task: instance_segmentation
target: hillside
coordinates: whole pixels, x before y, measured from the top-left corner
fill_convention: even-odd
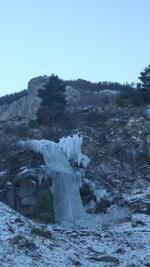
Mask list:
[[[111,226],[107,229],[101,229],[100,225],[88,227],[63,227],[56,225],[46,225],[37,223],[27,219],[12,210],[2,203],[0,203],[0,212],[1,216],[0,225],[0,229],[1,233],[0,238],[0,258],[1,266],[7,267],[14,265],[17,267],[24,266],[39,266],[66,267],[80,266],[103,267],[109,267],[122,266],[120,267],[134,266],[138,267],[145,266],[149,266],[150,261],[149,254],[150,235],[148,230],[150,226],[149,216],[143,215],[133,216],[132,221],[123,223],[119,225],[115,225]]]
[[[95,85],[90,89],[91,83],[81,88],[81,82],[65,82],[65,90],[64,95],[66,103],[65,109],[58,119],[49,124],[37,122],[37,114],[42,105],[42,100],[39,96],[39,90],[43,90],[50,79],[46,76],[41,76],[33,79],[29,82],[27,94],[11,104],[0,106],[0,195],[1,207],[0,212],[3,219],[2,232],[4,236],[1,241],[4,245],[2,252],[4,258],[5,250],[10,252],[10,258],[6,257],[3,267],[13,262],[15,266],[22,266],[24,260],[26,266],[115,266],[125,267],[132,266],[150,266],[150,261],[148,248],[150,240],[149,232],[150,198],[150,156],[149,152],[150,136],[150,123],[146,104],[138,106],[128,103],[122,106],[118,105],[116,100],[124,89],[115,87],[113,89],[108,86],[99,88]],[[61,166],[63,156],[58,153],[57,146],[64,136],[63,142],[67,142],[68,135],[72,137],[77,134],[83,137],[83,144],[81,141],[81,155],[90,159],[88,166],[84,167],[81,159],[80,146],[72,146],[73,141],[69,141],[63,151],[63,155],[67,153],[66,162],[63,158],[66,169],[71,167],[68,179],[68,189],[72,195],[71,182],[75,179],[81,199],[84,209],[89,219],[86,219],[86,224],[82,223],[82,215],[77,225],[70,225],[66,227],[56,221],[56,215],[54,191],[54,179],[61,180],[63,171],[54,171],[47,163],[43,150],[34,150],[30,147],[20,145],[20,141],[27,142],[44,140],[53,141],[56,152],[52,149],[50,154],[56,157],[55,162],[59,161]],[[51,232],[52,238],[35,236],[31,228],[36,228]],[[13,260],[13,252],[11,246],[15,248],[15,257]],[[53,145],[48,142],[49,148]],[[8,226],[13,223],[12,229]],[[18,229],[21,224],[23,229]],[[66,172],[64,178],[67,179],[67,177]],[[62,192],[64,189],[62,182]],[[70,148],[68,153],[67,146]],[[71,177],[73,172],[73,180]]]

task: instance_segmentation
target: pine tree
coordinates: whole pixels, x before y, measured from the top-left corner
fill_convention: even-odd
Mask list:
[[[144,70],[144,71],[140,73],[141,75],[139,78],[142,84],[142,86],[145,90],[146,89],[150,90],[150,65],[148,65]]]
[[[38,117],[38,122],[41,124],[53,124],[61,117],[64,112],[66,103],[65,98],[64,91],[65,93],[65,85],[63,81],[57,76],[53,74],[52,74],[49,79],[49,81],[45,86],[45,90],[39,90],[39,94],[38,96],[42,98],[41,108],[39,110],[37,115]]]

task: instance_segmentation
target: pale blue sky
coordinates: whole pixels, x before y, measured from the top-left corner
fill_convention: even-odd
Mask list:
[[[65,79],[72,79],[81,78],[93,81],[102,81],[106,80],[110,81],[129,82],[137,82],[137,78],[141,70],[150,63],[150,0],[0,0],[0,66],[1,76],[0,83],[0,95],[25,89],[30,78],[41,75],[54,73]]]

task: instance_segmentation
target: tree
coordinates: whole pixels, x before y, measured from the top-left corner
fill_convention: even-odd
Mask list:
[[[15,93],[7,95],[0,97],[0,106],[5,105],[9,105],[16,101],[17,101],[21,98],[25,96],[27,96],[27,90],[25,90]]]
[[[45,86],[45,90],[41,89],[39,92],[38,96],[43,99],[42,100],[41,107],[37,113],[38,121],[41,124],[54,124],[57,120],[64,112],[66,103],[65,98],[64,91],[65,93],[65,83],[57,76],[53,74],[52,74],[49,79],[49,81]]]
[[[144,71],[140,73],[141,75],[139,78],[142,84],[142,86],[145,90],[146,89],[150,90],[150,65],[148,65],[144,70]]]

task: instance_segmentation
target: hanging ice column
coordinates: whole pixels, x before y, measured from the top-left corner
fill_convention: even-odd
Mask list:
[[[65,221],[74,222],[79,219],[84,217],[85,213],[80,196],[79,187],[79,182],[75,172],[71,166],[70,161],[75,161],[78,165],[82,164],[83,167],[86,168],[89,162],[89,158],[81,153],[82,137],[77,134],[69,137],[60,139],[59,143],[54,142],[46,140],[35,140],[26,142],[29,146],[37,152],[39,152],[43,155],[45,163],[51,172],[53,179],[52,184],[54,201],[54,205],[55,217],[56,221],[61,222]]]

